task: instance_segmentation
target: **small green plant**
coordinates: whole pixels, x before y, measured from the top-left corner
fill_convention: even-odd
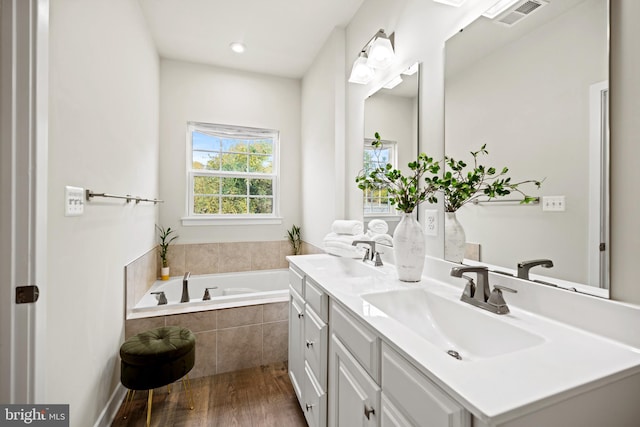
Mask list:
[[[440,169],[439,163],[424,153],[420,153],[415,161],[408,163],[408,167],[412,173],[408,176],[404,176],[402,172],[388,163],[383,166],[379,166],[371,170],[363,170],[356,178],[356,183],[361,190],[369,190],[373,191],[386,189],[389,195],[389,203],[402,212],[411,213],[421,202],[432,199],[437,188],[435,180]],[[382,146],[380,135],[376,131],[374,140],[371,144],[376,150]],[[435,175],[431,177],[427,177],[421,182],[422,176],[428,172]]]
[[[177,234],[171,237],[170,236],[174,231],[169,227],[165,229],[157,225],[156,225],[159,235],[159,249],[160,255],[162,262],[162,267],[168,267],[168,263],[167,254],[169,246],[174,240],[178,238]]]
[[[293,224],[291,230],[287,230],[288,239],[293,251],[293,254],[296,255],[300,254],[301,248],[301,231],[300,227]]]
[[[448,170],[444,174],[442,178],[433,177],[432,182],[438,192],[442,193],[444,198],[444,207],[446,212],[455,212],[464,205],[485,196],[488,200],[508,195],[512,192],[520,193],[524,198],[519,202],[524,205],[537,199],[524,193],[519,187],[525,184],[533,184],[539,189],[543,181],[533,180],[526,180],[518,182],[512,182],[510,177],[506,176],[509,168],[505,167],[498,173],[496,168],[484,166],[478,163],[478,156],[488,154],[486,143],[477,151],[472,151],[473,163],[473,169],[466,171],[467,165],[464,161],[445,156],[444,162]],[[433,203],[437,201],[437,197],[433,196],[428,200]]]

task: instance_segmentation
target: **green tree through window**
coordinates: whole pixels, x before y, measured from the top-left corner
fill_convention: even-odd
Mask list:
[[[276,131],[195,123],[189,123],[189,149],[191,156],[190,183],[191,207],[191,215],[207,215],[230,216],[275,215],[276,204],[277,162],[276,158],[278,139],[278,135]]]

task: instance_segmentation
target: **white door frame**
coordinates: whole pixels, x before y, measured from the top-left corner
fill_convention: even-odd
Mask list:
[[[588,264],[589,268],[588,277],[588,284],[609,290],[610,243],[609,238],[609,173],[609,117],[608,80],[591,85],[589,91],[590,116],[589,125],[589,204]]]
[[[48,99],[48,46],[49,0],[0,0],[0,253],[0,403],[46,403],[44,366],[46,296],[46,258]],[[16,304],[16,286],[37,285],[41,295],[36,303]]]

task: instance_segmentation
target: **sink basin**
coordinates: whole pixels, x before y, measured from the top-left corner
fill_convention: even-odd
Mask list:
[[[432,344],[453,356],[458,356],[463,360],[485,359],[521,350],[542,344],[545,340],[540,336],[508,323],[498,315],[490,313],[462,302],[444,297],[423,288],[386,291],[361,295],[365,302],[374,307],[373,311],[365,307],[365,313],[392,318],[422,337]]]

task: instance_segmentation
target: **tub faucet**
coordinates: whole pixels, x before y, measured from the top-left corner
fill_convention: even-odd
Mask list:
[[[517,277],[522,279],[529,280],[529,271],[532,267],[539,266],[546,268],[550,268],[554,266],[552,260],[546,259],[538,259],[536,260],[522,261],[517,264]]]
[[[211,296],[209,290],[212,289],[216,289],[219,287],[217,286],[213,286],[215,287],[211,287],[205,288],[205,291],[202,300],[211,300]]]
[[[168,301],[167,300],[165,293],[162,291],[158,291],[160,292],[151,292],[152,295],[157,295],[156,298],[158,301],[158,305],[166,305]]]
[[[465,278],[467,283],[460,299],[462,301],[497,314],[504,314],[509,313],[509,309],[502,295],[502,291],[516,293],[516,290],[507,287],[495,285],[493,291],[490,290],[487,267],[477,266],[479,267],[455,267],[451,269],[450,276]],[[476,285],[471,277],[466,276],[462,273],[477,273],[478,284]]]
[[[183,278],[183,283],[182,296],[180,302],[183,303],[188,302],[190,301],[188,289],[188,281],[190,277],[191,273],[190,272],[186,272]]]

